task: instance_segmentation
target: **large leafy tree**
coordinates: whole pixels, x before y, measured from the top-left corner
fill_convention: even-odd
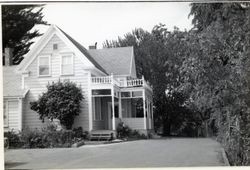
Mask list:
[[[43,9],[43,5],[3,5],[2,8],[2,24],[3,46],[3,51],[5,47],[13,48],[14,49],[13,54],[13,64],[18,64],[22,61],[23,57],[23,55],[27,53],[29,50],[30,45],[34,42],[30,41],[30,40],[41,35],[38,31],[39,30],[36,30],[32,32],[30,30],[37,24],[47,24],[43,19],[42,11]]]
[[[47,91],[42,94],[37,101],[31,102],[31,109],[35,111],[39,114],[41,120],[44,121],[45,117],[51,120],[56,119],[60,120],[60,123],[66,127],[67,129],[71,129],[72,125],[73,125],[75,116],[79,115],[80,111],[81,102],[84,98],[82,94],[82,92],[81,87],[78,87],[75,83],[68,81],[63,81],[63,82],[59,80],[58,82],[53,82],[52,84],[48,84],[47,89]]]
[[[214,4],[193,4],[191,10],[190,14],[194,16],[193,22],[194,28],[190,35],[190,52],[183,63],[182,69],[183,77],[185,77],[185,81],[181,86],[190,96],[188,105],[200,112],[206,124],[210,124],[212,131],[216,129],[218,138],[222,143],[226,150],[232,163],[236,165],[242,165],[250,163],[247,154],[247,149],[250,133],[245,130],[250,128],[249,103],[249,52],[249,4],[239,3],[229,3],[225,4],[219,3]]]
[[[118,40],[107,41],[103,44],[105,48],[115,47],[130,46],[134,47],[136,65],[137,67],[137,72],[138,76],[144,75],[145,79],[149,81],[153,88],[153,96],[155,109],[154,112],[154,117],[156,128],[162,126],[163,128],[164,135],[171,135],[171,129],[178,131],[182,125],[183,121],[186,121],[181,114],[185,115],[185,112],[187,112],[186,108],[182,106],[185,98],[182,94],[176,91],[176,89],[182,80],[182,77],[180,76],[179,69],[182,63],[183,57],[186,52],[186,45],[185,40],[188,32],[183,32],[176,28],[171,32],[166,29],[165,25],[159,24],[154,27],[150,33],[142,29],[135,29],[131,33],[127,33],[124,37],[118,37]]]

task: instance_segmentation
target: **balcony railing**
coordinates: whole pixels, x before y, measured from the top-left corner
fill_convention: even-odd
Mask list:
[[[143,79],[145,78],[140,79],[126,80],[123,79],[123,81],[119,81],[116,79],[111,75],[112,76],[98,77],[91,77],[92,84],[94,85],[111,84],[118,85],[116,86],[123,87],[146,87],[150,89],[152,88],[146,83],[147,82]]]
[[[107,76],[103,77],[92,77],[92,84],[111,84],[112,81],[111,76]]]
[[[126,86],[129,87],[139,86],[143,86],[143,82],[144,84],[143,79],[135,79],[133,80],[127,80]]]

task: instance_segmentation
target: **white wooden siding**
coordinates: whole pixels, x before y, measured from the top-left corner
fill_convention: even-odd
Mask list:
[[[19,119],[19,115],[20,113],[18,112],[19,108],[18,100],[10,100],[8,101],[7,102],[8,122],[8,129],[10,130],[14,129],[12,130],[20,130],[19,127],[19,123],[20,123]]]
[[[137,130],[141,129],[144,129],[144,118],[121,118],[121,121],[125,123],[124,124],[129,126],[130,128],[135,129],[139,129]]]
[[[25,77],[25,88],[31,89],[30,90],[24,101],[23,114],[23,126],[31,128],[37,128],[45,126],[41,121],[38,114],[30,109],[30,102],[38,99],[39,95],[46,91],[46,86],[54,81],[63,80],[67,79],[76,83],[82,88],[84,99],[81,104],[81,111],[80,115],[76,117],[74,123],[73,127],[77,127],[81,126],[85,130],[89,130],[88,103],[88,73],[83,70],[82,68],[84,64],[80,61],[79,57],[75,56],[74,59],[74,75],[66,76],[60,76],[60,60],[61,56],[60,53],[65,52],[73,53],[60,38],[55,34],[38,56],[47,54],[51,55],[51,76],[45,77],[38,77],[38,57],[36,57],[34,61],[26,68],[30,73],[29,77]],[[58,49],[53,51],[53,44],[58,44]]]

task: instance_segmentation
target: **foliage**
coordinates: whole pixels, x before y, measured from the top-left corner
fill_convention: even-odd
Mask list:
[[[131,32],[124,35],[124,38],[118,37],[118,40],[106,41],[103,46],[107,48],[114,47],[131,46],[135,47],[134,48],[136,66],[138,76],[144,75],[145,79],[149,81],[152,86],[153,90],[153,99],[155,108],[154,113],[155,128],[158,128],[164,125],[164,129],[165,135],[170,135],[171,131],[171,126],[174,126],[179,123],[180,114],[180,110],[184,111],[183,106],[181,106],[185,100],[181,98],[185,96],[183,94],[175,92],[176,87],[178,87],[182,80],[179,70],[186,52],[186,47],[187,45],[185,39],[188,34],[187,32],[183,32],[176,28],[171,32],[167,30],[163,24],[159,24],[154,27],[150,33],[142,29],[136,29]],[[172,95],[166,96],[166,90],[170,93],[176,94],[174,96]]]
[[[123,138],[130,139],[145,139],[149,138],[144,134],[141,134],[140,132],[136,130],[132,130],[128,125],[126,125],[122,122],[120,122],[117,127],[116,132],[117,130],[117,137],[121,139],[125,139]]]
[[[88,132],[83,132],[83,131],[82,127],[77,127],[79,128],[74,128],[73,130],[73,134],[75,138],[84,138],[85,140],[86,136],[87,138]]]
[[[8,139],[10,148],[44,148],[65,147],[71,147],[72,144],[79,141],[80,140],[86,139],[86,134],[84,133],[83,132],[81,128],[77,128],[73,130],[63,130],[57,131],[55,126],[51,124],[40,130],[36,129],[31,129],[27,128],[20,132],[19,133],[11,131],[6,133],[5,135]]]
[[[52,82],[52,84],[48,84],[47,87],[47,92],[43,93],[39,98],[38,100],[30,103],[31,105],[31,109],[35,111],[40,115],[40,119],[44,121],[45,117],[51,120],[56,119],[60,120],[60,123],[65,126],[66,126],[67,129],[71,129],[72,126],[74,121],[75,116],[79,115],[80,111],[80,105],[83,98],[81,87],[77,87],[75,83],[68,81],[61,82],[60,80],[57,82]]]
[[[4,136],[5,137],[7,137],[7,141],[10,148],[20,148],[23,144],[20,138],[20,136],[17,132],[13,131],[9,131],[5,133]]]
[[[117,127],[116,132],[117,130],[117,137],[120,138],[128,138],[131,133],[132,129],[131,129],[126,125],[122,122],[120,122]]]
[[[187,107],[199,113],[208,135],[209,128],[216,136],[218,140],[222,143],[231,161],[232,165],[248,165],[250,160],[247,155],[249,152],[249,127],[250,123],[249,108],[249,67],[250,61],[248,56],[250,48],[249,43],[250,31],[249,15],[250,13],[249,4],[243,3],[229,3],[227,4],[218,3],[214,4],[192,4],[191,13],[194,17],[193,22],[194,26],[194,30],[190,31],[188,37],[188,49],[183,62],[181,69],[182,76],[185,78],[179,89],[183,93],[187,94],[189,97],[185,103]]]
[[[2,5],[2,15],[3,45],[3,49],[6,47],[14,48],[13,64],[18,64],[22,61],[23,57],[23,55],[27,53],[29,50],[30,45],[33,43],[30,40],[41,35],[38,31],[39,30],[36,30],[32,32],[30,30],[37,24],[47,24],[43,19],[42,11],[43,9],[42,5]]]
[[[107,42],[103,45],[107,47],[114,46],[134,46],[137,69],[139,76],[143,74],[153,87],[154,96],[154,116],[156,128],[162,126],[164,130],[165,135],[197,136],[209,136],[214,135],[223,145],[228,155],[232,165],[250,165],[250,135],[249,131],[250,125],[250,68],[250,7],[249,3],[239,2],[241,3],[218,3],[202,4],[196,3],[192,4],[190,15],[193,16],[193,29],[189,31],[181,31],[176,28],[170,33],[162,24],[156,25],[150,33],[141,29],[136,29],[130,33],[126,34],[123,38],[119,37],[117,41]]]
[[[23,147],[26,148],[43,148],[62,147],[71,147],[71,146],[73,143],[73,132],[71,131],[65,130],[57,131],[52,129],[48,129],[46,128],[41,130],[35,129],[36,130],[26,129],[21,132],[21,140],[23,141],[24,145]]]

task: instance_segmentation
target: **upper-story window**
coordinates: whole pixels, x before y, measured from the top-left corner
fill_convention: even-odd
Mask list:
[[[45,55],[47,56],[39,56],[39,58],[38,62],[39,68],[37,69],[39,69],[38,73],[39,71],[39,76],[49,76],[50,74],[50,55]]]
[[[64,54],[60,57],[62,57],[61,60],[61,75],[69,75],[73,74],[73,55],[71,54]]]

